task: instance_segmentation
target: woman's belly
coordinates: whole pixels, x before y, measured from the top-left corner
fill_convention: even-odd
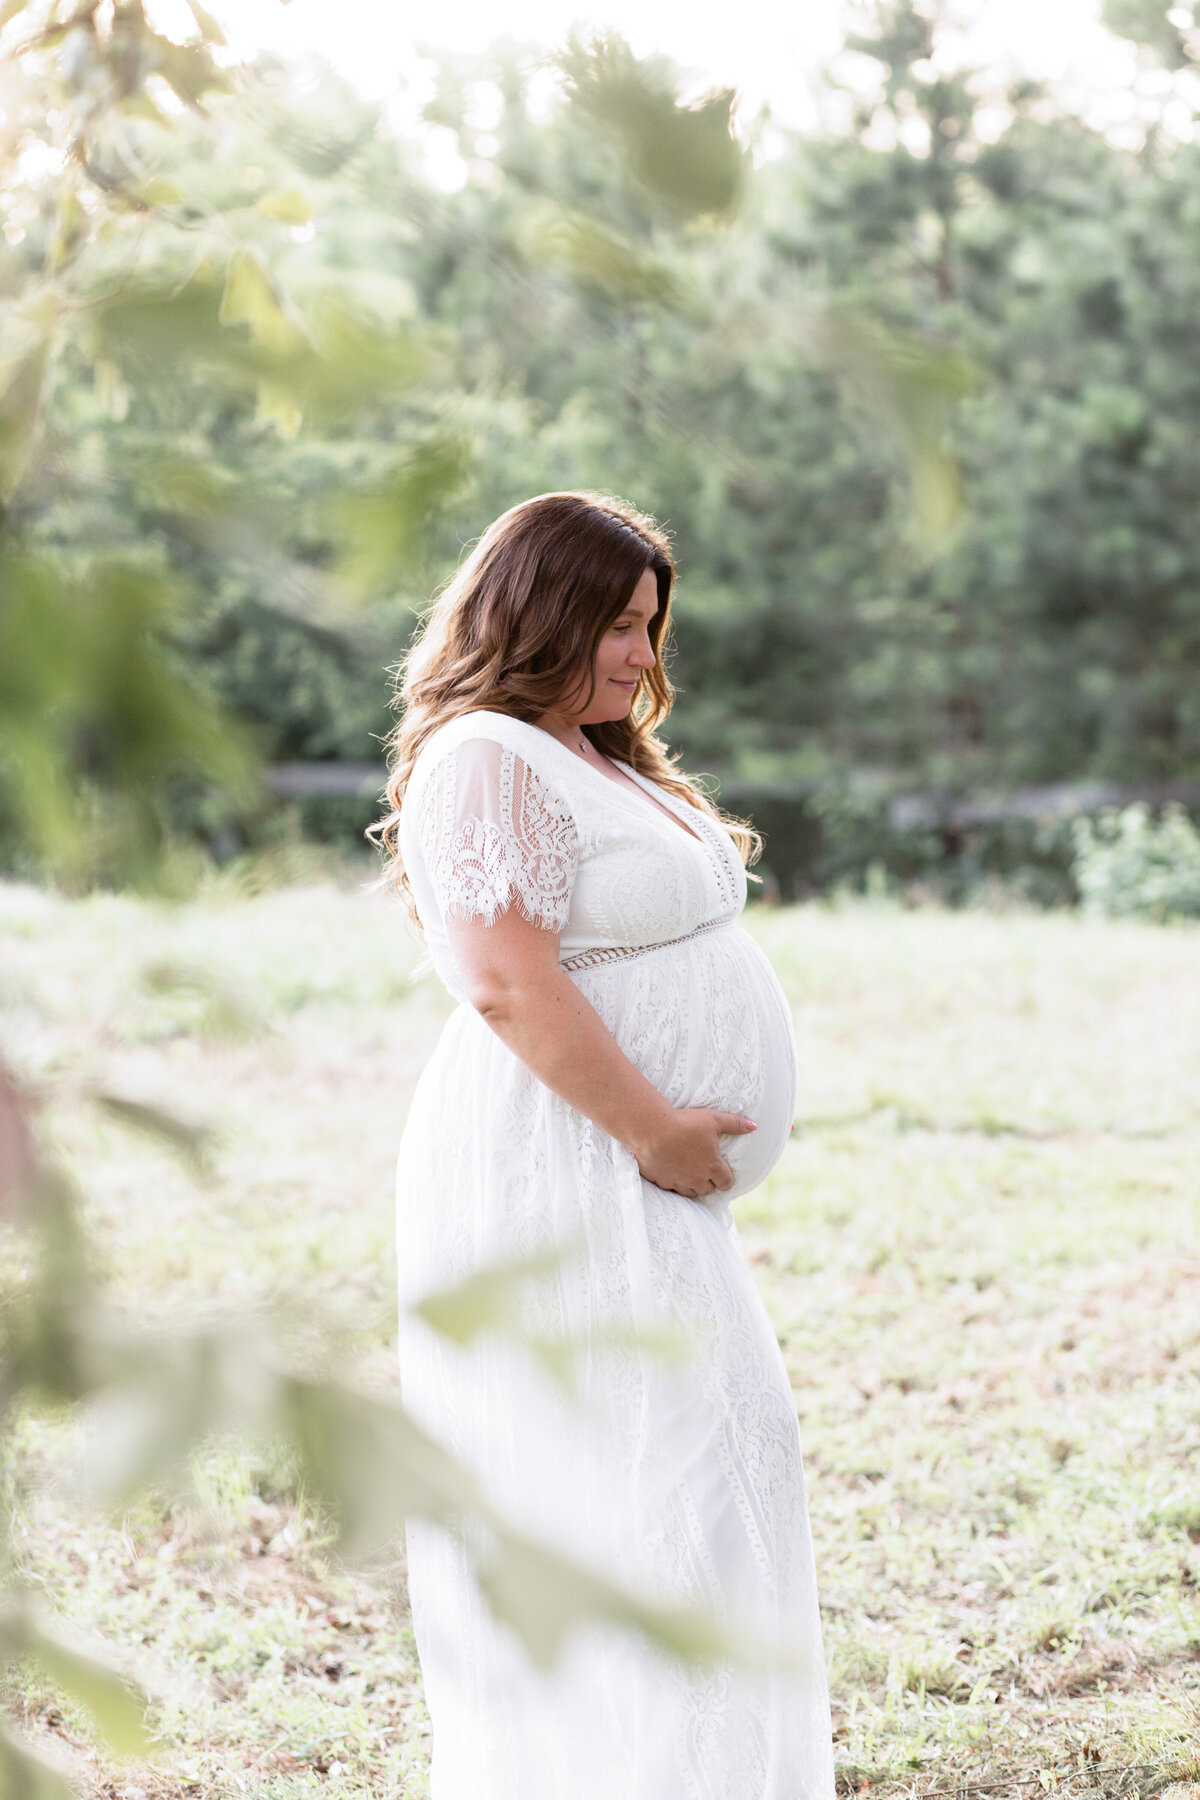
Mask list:
[[[722,1148],[736,1179],[726,1198],[733,1199],[758,1185],[779,1160],[793,1122],[796,1092],[795,1046],[789,1009],[767,957],[744,929],[732,924],[670,947],[574,973],[572,977],[600,1015],[627,1056],[675,1107],[711,1107],[746,1114],[757,1126],[755,1133],[722,1138]]]

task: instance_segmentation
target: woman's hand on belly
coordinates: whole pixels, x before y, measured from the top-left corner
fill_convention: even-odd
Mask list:
[[[558,935],[531,923],[511,907],[492,922],[446,920],[447,934],[468,999],[487,1024],[541,1082],[632,1151],[643,1176],[656,1185],[698,1200],[729,1189],[735,1179],[718,1143],[721,1135],[744,1134],[757,1128],[745,1115],[707,1107],[675,1108],[624,1051],[593,1007],[558,964]]]
[[[697,1200],[718,1193],[733,1187],[734,1175],[720,1148],[720,1136],[747,1134],[757,1129],[754,1123],[740,1114],[708,1108],[675,1108],[657,1125],[647,1143],[632,1145],[642,1177],[656,1186]]]

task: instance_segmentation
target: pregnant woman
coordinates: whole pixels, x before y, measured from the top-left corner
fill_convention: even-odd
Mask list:
[[[614,1625],[578,1626],[551,1672],[539,1671],[478,1591],[468,1542],[431,1524],[409,1526],[409,1590],[433,1733],[433,1800],[831,1800],[831,1742],[797,1421],[781,1354],[741,1253],[728,1202],[759,1184],[780,1157],[790,1129],[797,1077],[789,1011],[767,959],[740,925],[752,835],[721,817],[653,735],[673,697],[662,663],[674,571],[666,541],[651,521],[617,500],[558,492],[515,506],[492,526],[433,607],[405,670],[382,841],[441,978],[457,1002],[415,1095],[400,1153],[398,1227],[401,1297],[407,1302],[498,1261],[561,1249],[557,1275],[532,1289],[527,1326],[574,1343],[575,1388],[556,1382],[528,1349],[490,1333],[457,1348],[402,1312],[400,1355],[405,1402],[430,1431],[478,1472],[492,1501],[526,1531],[648,1598],[715,1611],[742,1639],[792,1646],[792,1659],[689,1668]],[[667,1326],[688,1333],[689,1355],[666,1358],[641,1340]]]

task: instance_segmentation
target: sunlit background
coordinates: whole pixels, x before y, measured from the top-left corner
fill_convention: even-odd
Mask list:
[[[839,122],[839,107],[823,77],[832,64],[843,78],[854,79],[854,56],[844,51],[845,37],[864,16],[851,0],[804,0],[785,8],[769,0],[750,0],[735,6],[691,7],[668,0],[614,0],[602,8],[574,7],[551,0],[513,0],[503,7],[454,0],[419,18],[411,8],[355,0],[332,6],[327,0],[240,0],[235,13],[224,19],[231,45],[241,52],[267,47],[296,60],[316,54],[341,72],[361,91],[405,112],[418,106],[429,81],[421,50],[430,48],[479,53],[502,36],[543,49],[554,46],[572,29],[617,29],[638,55],[666,54],[679,64],[693,86],[732,85],[738,89],[741,116],[750,121],[765,111],[778,125],[803,130]],[[972,68],[1002,85],[1019,74],[1050,82],[1066,106],[1129,145],[1140,141],[1147,118],[1160,116],[1164,91],[1178,84],[1181,103],[1167,115],[1180,136],[1190,136],[1196,76],[1168,74],[1100,25],[1100,0],[955,0],[944,9],[935,66],[942,69]],[[189,29],[185,0],[157,0],[153,10],[166,27]],[[991,129],[1001,129],[1004,109],[999,106]]]

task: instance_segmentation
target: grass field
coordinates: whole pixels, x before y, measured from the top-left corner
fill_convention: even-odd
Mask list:
[[[799,1127],[768,1186],[739,1207],[744,1243],[785,1348],[805,1436],[843,1786],[880,1795],[952,1793],[967,1783],[997,1795],[1200,1792],[1200,932],[1012,914],[855,906],[757,912],[752,919],[794,1002],[802,1062]],[[329,884],[246,896],[229,880],[174,912],[111,896],[71,903],[26,889],[0,889],[0,988],[5,1052],[48,1090],[47,1126],[86,1191],[95,1240],[117,1295],[143,1319],[288,1293],[338,1324],[367,1381],[392,1382],[391,1168],[409,1091],[449,1008],[387,902]],[[282,1467],[216,1445],[199,1470],[200,1506],[160,1493],[121,1518],[80,1520],[67,1479],[76,1447],[70,1424],[29,1418],[21,1427],[20,1553],[28,1574],[75,1623],[106,1638],[154,1692],[162,1755],[149,1767],[114,1769],[94,1752],[72,1708],[34,1680],[10,1684],[9,1705],[91,1793],[126,1799],[425,1795],[428,1738],[399,1568],[342,1572]],[[221,1137],[207,1183],[82,1102],[98,1086],[213,1122]]]

